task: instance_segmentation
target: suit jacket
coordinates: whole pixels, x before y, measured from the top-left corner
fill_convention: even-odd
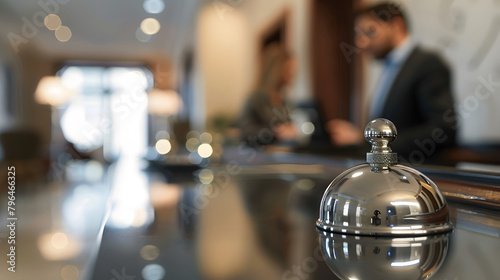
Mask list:
[[[395,124],[398,130],[398,138],[392,145],[394,151],[400,154],[400,160],[412,163],[422,163],[439,154],[442,150],[455,144],[456,126],[456,118],[453,110],[454,104],[451,89],[451,77],[449,68],[437,54],[424,50],[417,46],[410,54],[397,74],[389,91],[380,117],[387,118]]]

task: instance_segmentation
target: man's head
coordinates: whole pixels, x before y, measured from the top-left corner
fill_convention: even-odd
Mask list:
[[[408,34],[408,25],[406,17],[404,13],[397,4],[387,3],[379,4],[372,7],[361,10],[356,15],[355,25],[356,33],[356,43],[357,47],[372,54],[376,58],[384,58],[389,52],[406,38]]]

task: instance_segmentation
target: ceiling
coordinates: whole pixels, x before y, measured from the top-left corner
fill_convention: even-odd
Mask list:
[[[37,15],[45,15],[47,11],[56,13],[60,17],[62,24],[69,27],[72,33],[71,39],[66,42],[59,42],[56,38],[54,33],[43,26],[39,28],[35,26],[36,30],[32,38],[25,38],[34,45],[37,50],[46,55],[53,56],[83,58],[89,57],[94,58],[102,57],[125,58],[134,58],[146,56],[156,53],[162,53],[171,54],[192,40],[197,15],[201,0],[165,0],[165,10],[158,14],[149,14],[144,10],[143,5],[144,0],[14,0],[0,0],[0,32],[3,39],[8,38],[6,34],[13,33],[20,35],[26,34],[23,30],[27,20],[33,23]],[[161,30],[147,42],[142,42],[137,39],[136,34],[142,20],[148,17],[156,18],[161,24]],[[46,3],[47,7],[45,9],[37,3]],[[20,50],[25,46],[21,43]]]

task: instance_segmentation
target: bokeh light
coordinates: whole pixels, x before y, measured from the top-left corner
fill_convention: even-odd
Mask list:
[[[146,280],[160,280],[164,278],[165,274],[165,270],[161,265],[157,264],[148,264],[143,268],[141,273],[143,278]]]
[[[72,102],[67,108],[63,115],[62,115],[60,124],[65,139],[74,144],[79,150],[86,151],[92,150],[103,144],[103,137],[102,133],[95,133],[90,139],[84,132],[91,131],[95,131],[99,127],[87,120],[86,117],[86,109],[82,103],[83,102]]]
[[[63,260],[68,260],[73,258],[81,252],[82,245],[80,241],[60,231],[55,231],[57,232],[53,232],[40,235],[37,240],[37,244],[38,250],[43,258],[50,261]]]
[[[213,170],[207,169],[202,169],[199,173],[198,175],[200,182],[204,184],[208,184],[212,183],[213,179],[214,179],[214,175],[212,171]]]
[[[64,104],[68,102],[77,96],[78,92],[66,87],[62,82],[61,78],[53,76],[44,76],[40,81],[36,89],[34,97],[37,103],[44,104],[49,104],[52,106],[59,106]]]
[[[163,139],[157,141],[155,146],[158,153],[162,155],[164,155],[170,152],[171,148],[171,144],[169,140]]]
[[[186,142],[186,147],[188,151],[192,152],[196,152],[198,148],[199,144],[200,146],[200,141],[196,138],[189,138]]]
[[[190,163],[198,165],[202,163],[203,159],[204,158],[201,158],[197,152],[193,152],[188,155],[188,159]]]
[[[172,90],[166,90],[155,88],[148,92],[149,103],[148,104],[148,110],[150,114],[161,115],[165,116],[177,114],[183,106],[182,100],[178,93]]]
[[[79,271],[77,267],[73,265],[66,265],[61,269],[60,274],[61,278],[64,280],[74,280],[78,279],[79,275]]]
[[[147,18],[143,20],[140,25],[140,28],[145,34],[150,35],[156,34],[160,29],[161,27],[159,21],[153,18]]]
[[[152,14],[158,14],[164,11],[165,7],[165,2],[164,4],[163,0],[145,0],[143,4],[143,7],[146,12]]]
[[[142,28],[138,28],[136,31],[136,38],[141,42],[145,43],[150,41],[153,36],[148,34],[146,34],[140,29]]]
[[[55,30],[55,35],[58,41],[59,40],[61,42],[65,42],[69,41],[72,36],[72,33],[69,27],[65,26],[61,26]]]
[[[140,256],[145,260],[155,260],[160,255],[160,251],[159,248],[153,245],[145,245],[147,246],[143,246],[140,250]]]
[[[312,134],[315,130],[315,127],[313,123],[309,122],[306,122],[302,124],[301,129],[304,134],[308,135]]]
[[[207,132],[205,132],[201,134],[199,138],[202,143],[206,143],[210,144],[212,142],[213,138],[211,134]]]
[[[213,150],[210,144],[203,143],[205,144],[201,144],[198,148],[198,154],[203,158],[207,158],[211,156],[213,152]]]
[[[51,238],[51,244],[57,249],[64,249],[68,244],[68,240],[67,235],[61,232],[57,232],[53,234]]]
[[[61,20],[58,15],[54,14],[50,14],[45,17],[44,22],[45,26],[50,30],[56,30],[60,27],[62,23]]]
[[[211,185],[213,184],[200,184],[198,188],[201,193],[201,194],[206,195],[211,195],[213,193],[214,189],[215,188]]]

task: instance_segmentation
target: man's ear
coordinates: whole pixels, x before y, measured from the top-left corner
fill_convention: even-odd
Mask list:
[[[407,33],[407,26],[405,20],[401,17],[394,17],[391,22],[391,25],[395,26],[396,28],[402,32]]]

